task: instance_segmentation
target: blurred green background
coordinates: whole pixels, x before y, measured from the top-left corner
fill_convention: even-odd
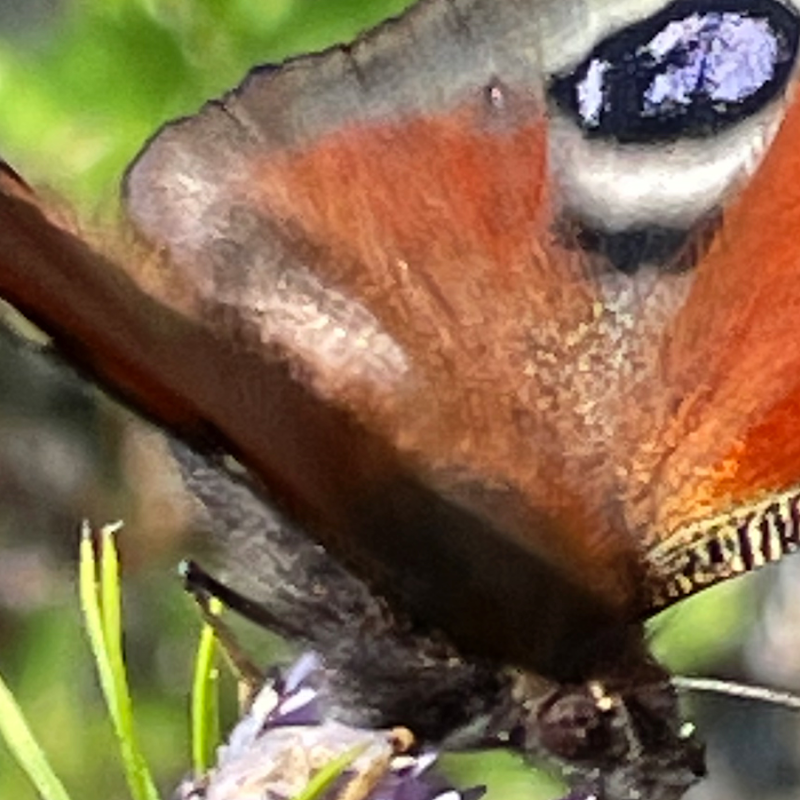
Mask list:
[[[344,41],[408,4],[408,0],[138,0],[5,0],[0,13],[0,96],[3,112],[0,116],[0,140],[6,158],[19,158],[36,177],[87,208],[98,207],[100,198],[113,198],[121,171],[146,140],[166,120],[195,111],[204,101],[237,84],[249,67]]]
[[[79,521],[86,516],[99,524],[121,517],[128,523],[121,542],[127,566],[127,645],[141,739],[166,797],[189,765],[187,699],[197,619],[173,571],[181,516],[171,508],[176,491],[154,479],[148,436],[131,432],[127,419],[68,372],[0,341],[0,672],[10,681],[60,775],[76,797],[120,799],[128,796],[115,758],[113,734],[102,709],[94,671],[81,630],[74,587],[74,565]],[[250,66],[343,41],[407,4],[404,0],[0,0],[0,152],[28,181],[72,202],[87,219],[110,219],[115,208],[120,174],[148,137],[166,120],[195,111],[202,103],[236,84]],[[750,603],[737,587],[725,587],[675,613],[683,619],[655,640],[660,653],[682,670],[696,670],[727,657],[737,647],[737,629],[748,622]],[[469,758],[457,759],[464,782],[489,783],[493,798],[553,796],[553,788],[535,789],[538,778],[511,757]],[[34,798],[33,792],[0,743],[0,798]]]

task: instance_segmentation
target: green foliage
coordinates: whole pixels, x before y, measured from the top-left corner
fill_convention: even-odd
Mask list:
[[[159,800],[147,762],[139,746],[134,728],[132,702],[127,678],[125,661],[122,649],[122,624],[119,558],[114,537],[120,525],[103,527],[98,538],[99,561],[95,554],[95,541],[88,526],[84,526],[80,549],[80,593],[82,610],[105,701],[118,742],[128,786],[132,800]]]
[[[33,785],[44,800],[70,800],[65,788],[51,767],[28,724],[22,711],[5,682],[0,678],[0,737],[5,740],[10,751]]]
[[[53,188],[91,210],[115,196],[119,176],[147,138],[165,121],[195,111],[202,103],[234,86],[250,67],[352,38],[354,34],[407,4],[406,0],[156,0],[76,0],[40,19],[29,30],[0,40],[0,140],[4,157],[19,165],[24,174]]]
[[[128,685],[127,670],[122,649],[122,618],[119,558],[114,537],[120,525],[105,527],[95,539],[86,525],[80,542],[79,585],[83,617],[108,711],[118,742],[120,757],[132,800],[160,800],[146,760],[138,745],[134,729],[132,703]],[[4,682],[0,679],[0,735],[30,784],[44,800],[69,800],[69,795],[50,763],[36,736],[28,723],[20,706]],[[63,730],[64,734],[79,735],[79,730]]]
[[[202,776],[214,766],[216,749],[221,740],[219,698],[218,642],[212,625],[207,623],[203,626],[196,656],[192,695],[191,723],[192,727],[192,767],[195,776]],[[218,601],[212,600],[209,605],[209,614],[220,614],[221,607]]]

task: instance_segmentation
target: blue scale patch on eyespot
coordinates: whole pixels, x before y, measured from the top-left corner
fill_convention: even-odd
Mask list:
[[[552,101],[591,138],[607,138],[622,143],[655,143],[712,136],[759,111],[783,93],[794,66],[800,35],[800,21],[794,9],[774,0],[678,0],[652,16],[607,36],[577,68],[553,77],[547,90]]]

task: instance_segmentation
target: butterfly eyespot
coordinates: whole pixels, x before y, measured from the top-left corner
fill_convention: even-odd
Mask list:
[[[552,100],[586,135],[611,139],[621,143],[653,143],[711,136],[761,110],[783,92],[792,70],[797,53],[800,28],[797,16],[786,6],[774,0],[737,0],[727,2],[679,0],[655,15],[605,38],[578,67],[553,79],[548,90]]]
[[[692,229],[700,220],[713,215],[730,193],[758,168],[784,117],[784,97],[795,69],[800,39],[800,18],[795,8],[778,0],[676,0],[649,17],[608,32],[571,66],[559,66],[546,85],[552,116],[551,157],[553,175],[568,213],[594,230],[619,232],[656,226],[680,232]]]

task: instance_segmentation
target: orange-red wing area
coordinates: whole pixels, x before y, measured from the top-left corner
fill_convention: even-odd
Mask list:
[[[176,225],[164,226],[165,216],[178,214],[187,185],[203,172],[220,173],[220,162],[202,146],[215,112],[178,125],[156,139],[132,173],[129,193],[135,221],[160,245],[170,249],[180,271],[199,275],[209,320],[224,320],[222,308],[246,321],[253,347],[280,348],[296,375],[321,398],[346,411],[380,439],[432,491],[489,521],[498,533],[580,582],[590,572],[592,590],[612,607],[625,608],[637,590],[632,539],[613,535],[605,515],[609,474],[596,450],[616,447],[612,437],[585,434],[583,414],[598,383],[610,404],[621,395],[604,374],[591,378],[592,363],[614,358],[615,339],[599,331],[593,285],[588,281],[580,253],[559,246],[547,175],[547,125],[531,98],[507,88],[500,104],[478,90],[449,112],[423,118],[412,115],[355,124],[303,146],[281,147],[261,142],[217,184],[205,207],[190,206]],[[158,184],[169,201],[153,208],[147,183]],[[206,231],[196,230],[195,218],[210,219]]]
[[[311,148],[293,150],[264,159],[256,200],[269,218],[289,220],[312,246],[315,273],[373,311],[407,358],[410,374],[377,385],[368,401],[358,394],[360,380],[326,391],[324,375],[320,389],[399,449],[430,484],[494,521],[504,535],[521,542],[578,580],[590,573],[592,590],[620,608],[632,600],[637,570],[626,568],[635,551],[628,537],[612,535],[598,507],[606,505],[601,486],[593,484],[575,442],[584,439],[576,409],[567,408],[573,380],[554,377],[560,359],[567,365],[580,359],[576,352],[596,324],[593,284],[588,280],[579,254],[559,246],[547,165],[547,123],[531,109],[517,106],[512,92],[503,113],[474,102],[448,115],[357,127],[323,138]]]
[[[800,103],[794,102],[762,166],[725,211],[721,228],[697,268],[697,277],[686,304],[666,332],[663,347],[665,396],[672,404],[670,425],[664,427],[662,446],[665,456],[652,491],[649,548],[659,548],[654,569],[658,573],[664,550],[680,551],[687,536],[701,548],[713,537],[706,526],[691,527],[705,519],[714,519],[713,528],[730,513],[730,529],[736,531],[753,507],[800,484],[800,262],[797,239],[800,222]]]

